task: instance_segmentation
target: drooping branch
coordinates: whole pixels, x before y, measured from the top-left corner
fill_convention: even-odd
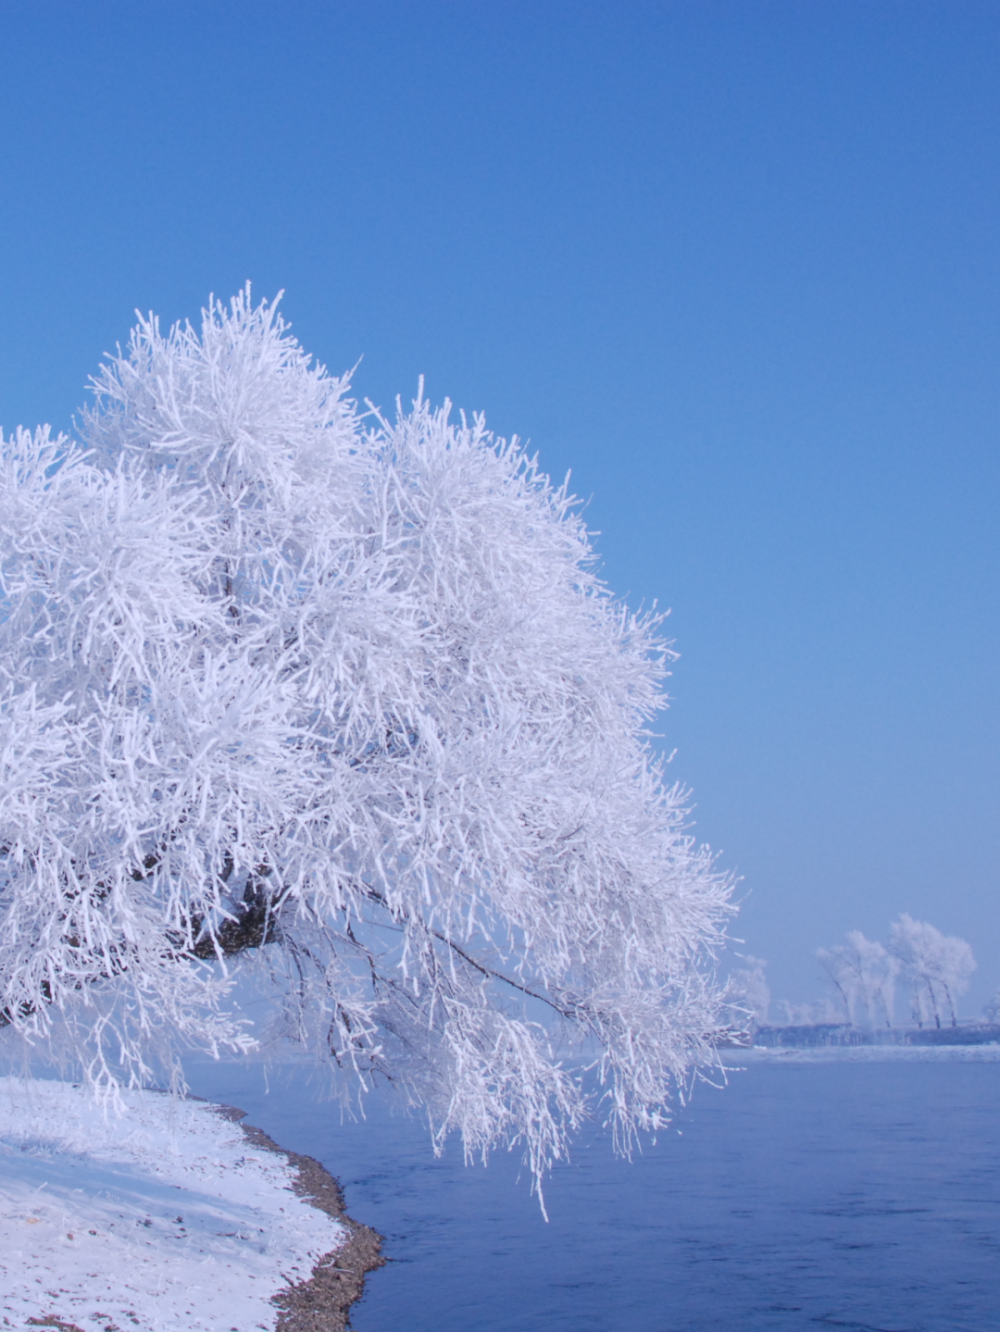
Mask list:
[[[575,1019],[581,1015],[578,1005],[567,1006],[561,1005],[550,997],[479,961],[454,940],[432,926],[428,931],[431,935],[445,945],[470,967],[489,979],[494,979],[518,991],[527,997],[543,1003],[562,1017],[568,1019]],[[365,895],[368,899],[377,903],[388,911],[389,907],[383,894],[370,885],[365,884]],[[398,908],[394,914],[396,918],[407,920],[409,914]]]

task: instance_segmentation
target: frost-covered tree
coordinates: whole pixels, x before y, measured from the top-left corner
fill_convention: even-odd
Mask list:
[[[778,1001],[784,1023],[790,1026],[811,1026],[821,1024],[841,1025],[844,1017],[842,1001],[835,1005],[828,997],[814,1003],[795,1004],[785,1000]]]
[[[254,308],[247,288],[227,309],[213,300],[199,330],[141,319],[128,347],[103,365],[78,440],[19,430],[3,443],[0,476],[0,1023],[38,1045],[70,1044],[94,1079],[149,1077],[150,1050],[174,1040],[241,1049],[251,1040],[225,994],[244,971],[280,998],[280,1030],[367,1079],[384,1073],[426,1106],[438,1137],[458,1128],[470,1153],[520,1140],[536,1173],[555,1156],[585,1109],[581,1063],[595,1062],[619,1144],[665,1121],[672,1095],[713,1052],[721,1006],[711,964],[729,910],[730,883],[686,831],[685,792],[666,783],[649,743],[669,651],[658,637],[658,616],[630,614],[598,581],[586,530],[567,488],[553,487],[519,445],[421,399],[394,420],[354,408],[345,383],[312,364],[267,302]]]
[[[893,1020],[895,981],[900,969],[900,961],[878,941],[870,940],[859,930],[848,931],[846,944],[818,950],[817,957],[838,995],[848,1022],[861,1027],[883,1026],[892,1027]]]
[[[890,951],[899,963],[903,980],[909,986],[913,1020],[921,1027],[932,1018],[939,1029],[945,1006],[950,1013],[952,1026],[957,1025],[956,997],[968,988],[969,979],[976,966],[971,947],[966,941],[954,936],[946,936],[929,923],[917,921],[905,913],[891,926]]]
[[[734,1027],[759,1025],[767,1022],[771,1000],[771,994],[766,975],[767,961],[748,954],[739,956],[743,965],[732,970],[726,990],[732,1016],[730,1021]]]

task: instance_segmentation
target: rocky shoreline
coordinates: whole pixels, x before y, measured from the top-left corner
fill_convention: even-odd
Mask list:
[[[294,1172],[293,1188],[297,1196],[341,1223],[351,1233],[348,1241],[341,1247],[325,1255],[315,1264],[311,1276],[303,1281],[289,1285],[271,1299],[280,1311],[276,1325],[277,1332],[347,1332],[351,1307],[363,1294],[365,1275],[387,1262],[381,1251],[382,1235],[347,1216],[342,1192],[338,1182],[316,1159],[283,1149],[259,1128],[241,1122],[247,1113],[233,1106],[217,1105],[216,1110],[223,1117],[237,1123],[252,1146],[282,1155]]]

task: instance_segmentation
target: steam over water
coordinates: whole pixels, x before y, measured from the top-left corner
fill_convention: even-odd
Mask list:
[[[556,1171],[545,1194],[552,1223],[545,1225],[513,1158],[494,1159],[487,1169],[463,1167],[458,1149],[435,1162],[423,1126],[373,1107],[366,1123],[342,1125],[330,1106],[316,1103],[301,1074],[273,1076],[266,1096],[259,1071],[200,1066],[191,1072],[194,1092],[239,1104],[285,1147],[316,1156],[343,1180],[350,1214],[384,1232],[391,1264],[373,1275],[353,1321],[359,1332],[725,1332],[834,1328],[896,1332],[989,1332],[1000,1327],[1000,1063],[940,1059],[755,1061],[722,1091],[701,1087],[672,1130],[632,1165],[616,1160],[599,1134],[580,1144],[570,1165]]]

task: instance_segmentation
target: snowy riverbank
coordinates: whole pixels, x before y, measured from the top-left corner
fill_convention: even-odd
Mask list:
[[[0,1077],[0,1328],[17,1330],[48,1326],[68,1332],[225,1332],[304,1327],[329,1329],[344,1325],[323,1295],[358,1294],[363,1270],[377,1261],[377,1237],[336,1215],[341,1206],[335,1182],[314,1162],[279,1151],[263,1135],[240,1127],[233,1112],[200,1101],[178,1101],[156,1092],[124,1092],[122,1113],[97,1105],[89,1093],[68,1083]]]

